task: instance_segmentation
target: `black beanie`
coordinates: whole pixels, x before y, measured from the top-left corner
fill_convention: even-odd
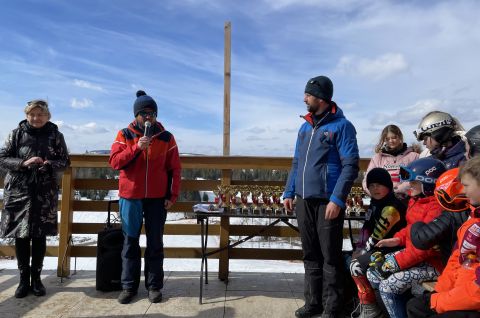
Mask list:
[[[368,172],[367,175],[366,179],[367,187],[372,183],[377,183],[383,185],[388,188],[389,188],[391,192],[393,189],[393,183],[390,175],[388,171],[383,168],[374,168]]]
[[[158,110],[157,105],[153,98],[147,95],[146,94],[143,90],[139,90],[136,94],[137,98],[134,103],[133,109],[135,118],[142,110],[148,108],[152,109],[156,114]]]
[[[305,92],[316,97],[324,100],[328,102],[331,101],[333,94],[333,83],[328,77],[324,76],[318,76],[310,79],[307,83],[305,88]]]

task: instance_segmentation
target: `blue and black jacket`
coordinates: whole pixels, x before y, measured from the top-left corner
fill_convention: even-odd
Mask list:
[[[314,126],[311,112],[303,117],[306,121],[300,128],[298,135],[292,166],[287,182],[283,198],[293,198],[297,195],[304,199],[316,198],[332,201],[344,209],[346,198],[359,171],[359,154],[356,137],[356,131],[354,127],[344,116],[342,111],[335,103],[331,101],[331,110]]]

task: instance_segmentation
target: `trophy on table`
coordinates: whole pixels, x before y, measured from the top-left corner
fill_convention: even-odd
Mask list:
[[[363,204],[363,200],[364,192],[362,188],[360,187],[352,187],[351,192],[350,192],[353,203],[353,209],[355,213],[359,216],[364,216],[366,212],[365,208]]]
[[[280,187],[273,187],[272,194],[272,199],[273,203],[272,207],[274,212],[274,214],[283,214],[284,212],[281,201],[281,197],[283,193],[282,188]]]
[[[261,212],[261,208],[259,204],[259,202],[261,194],[260,188],[257,186],[253,186],[251,191],[252,199],[252,213],[255,214],[260,214]]]
[[[271,198],[271,188],[269,187],[265,187],[265,188],[262,192],[262,198],[264,210],[267,215],[271,213],[272,211],[272,202],[270,196]]]
[[[227,193],[228,193],[230,205],[229,206],[230,210],[228,211],[231,213],[238,213],[239,203],[237,200],[236,193],[237,195],[237,189],[232,186],[227,186],[228,188]]]
[[[242,214],[248,214],[249,212],[248,201],[248,197],[250,193],[249,187],[245,186],[240,189],[240,197],[242,205]]]
[[[220,211],[224,211],[227,206],[226,198],[226,194],[225,187],[223,186],[218,186],[216,190],[215,188],[213,191],[215,195],[215,204],[217,205],[217,209]]]

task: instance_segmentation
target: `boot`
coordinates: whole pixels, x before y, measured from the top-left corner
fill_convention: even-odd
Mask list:
[[[43,265],[43,262],[46,250],[46,237],[42,237],[38,238],[32,238],[32,253],[31,276],[31,290],[35,296],[43,296],[46,294],[46,290],[41,280],[41,273]]]
[[[27,296],[30,289],[30,269],[31,268],[28,267],[20,269],[20,282],[15,292],[15,297],[18,298],[23,298]]]
[[[34,295],[37,296],[43,296],[46,294],[46,290],[41,280],[41,268],[32,268],[31,271],[31,289]]]
[[[17,260],[18,268],[20,272],[20,281],[15,293],[15,298],[23,298],[27,296],[30,288],[30,268],[29,264],[30,258],[30,238],[15,238],[15,248]]]
[[[381,318],[385,317],[381,309],[374,303],[372,304],[361,304],[361,312],[358,318]]]

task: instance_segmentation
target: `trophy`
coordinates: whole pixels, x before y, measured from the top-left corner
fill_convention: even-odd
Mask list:
[[[232,187],[233,186],[228,186],[228,188],[227,192],[229,197],[230,205],[230,213],[237,213],[238,211],[239,204],[238,204],[236,195],[237,193],[236,188]]]
[[[280,187],[273,187],[272,194],[272,198],[273,204],[272,209],[273,207],[274,214],[283,214],[283,209],[281,201],[281,196],[283,193],[282,188]]]
[[[240,197],[242,205],[242,215],[243,213],[248,214],[249,212],[248,201],[248,197],[250,193],[250,191],[247,186],[240,188]]]
[[[251,189],[252,199],[252,213],[255,214],[259,214],[261,213],[261,209],[259,205],[259,200],[261,193],[260,188],[257,186],[253,186],[252,191]]]
[[[218,210],[223,212],[227,206],[225,186],[218,186],[216,190],[214,190],[215,198],[215,203],[217,206],[217,208]]]
[[[265,214],[270,214],[272,211],[272,202],[270,196],[271,198],[271,188],[266,186],[262,192],[262,198]]]
[[[353,204],[353,208],[356,214],[360,216],[364,216],[366,212],[366,211],[363,204],[363,199],[364,193],[362,188],[360,187],[352,187],[351,193],[352,197]]]

